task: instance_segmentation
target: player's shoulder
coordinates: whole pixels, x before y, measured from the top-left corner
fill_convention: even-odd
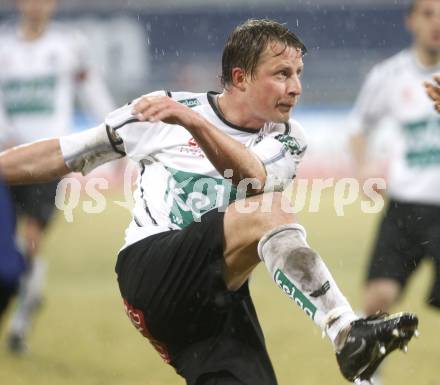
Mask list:
[[[371,72],[376,74],[377,77],[386,77],[397,74],[407,69],[411,62],[411,53],[409,49],[405,49],[378,63],[374,66]]]
[[[166,90],[158,90],[146,94],[134,99],[130,101],[124,105],[114,110],[108,114],[105,120],[106,124],[110,125],[113,127],[120,127],[130,123],[135,123],[139,121],[136,118],[132,113],[133,106],[142,98],[146,96],[167,96],[171,97],[170,91]]]
[[[53,44],[61,45],[66,48],[75,52],[82,49],[87,46],[88,42],[86,35],[80,30],[71,26],[71,25],[57,21],[53,21],[47,31],[45,35],[45,39]]]
[[[289,135],[295,138],[300,145],[305,149],[307,146],[307,142],[304,128],[303,127],[298,121],[292,118],[287,122],[290,131]]]
[[[289,136],[294,138],[302,146],[306,146],[306,138],[303,126],[296,120],[290,117],[289,121],[282,123],[271,123],[269,127],[270,134],[275,135]]]
[[[173,91],[166,89],[162,90],[158,90],[150,92],[139,97],[128,103],[129,104],[135,104],[137,101],[146,96],[167,96],[172,99],[176,101],[186,105],[189,107],[195,107],[204,103],[204,99],[206,99],[206,94],[182,91]]]
[[[67,35],[65,27],[61,24],[57,22],[51,22],[50,24],[45,31],[39,38],[37,41],[51,41],[49,42],[60,41],[65,40],[66,44],[69,44],[68,33]]]
[[[4,47],[10,49],[10,45],[6,46],[6,44],[14,44],[17,39],[17,24],[14,22],[4,22],[0,24],[0,41]]]
[[[193,108],[199,106],[205,105],[207,102],[207,96],[206,92],[202,93],[201,92],[195,93],[197,92],[179,91],[175,91],[167,90],[167,95],[174,100],[187,106],[188,107]]]
[[[11,55],[16,51],[18,51],[20,44],[17,33],[17,25],[14,23],[6,22],[0,25],[0,65],[3,69],[3,66],[11,60]]]
[[[75,35],[75,33],[81,34],[81,32],[77,29],[66,23],[56,20],[55,20],[50,23],[46,33],[51,35],[54,36],[58,36],[61,38],[68,38]]]

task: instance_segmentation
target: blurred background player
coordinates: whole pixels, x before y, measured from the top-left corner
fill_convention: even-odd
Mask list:
[[[0,123],[0,127],[8,132],[7,146],[16,145],[48,137],[62,135],[69,132],[73,123],[76,95],[81,104],[96,120],[101,120],[113,107],[113,103],[103,82],[90,65],[87,49],[87,43],[82,36],[51,21],[57,5],[57,0],[17,0],[16,4],[19,14],[18,23],[2,32],[0,40],[0,99],[4,117]],[[28,260],[28,266],[21,282],[17,308],[12,318],[8,339],[8,346],[12,352],[20,353],[26,350],[26,340],[32,316],[41,301],[45,270],[45,264],[38,254],[44,233],[53,213],[57,182],[40,185],[13,187],[11,192],[16,205],[17,214],[24,219],[20,242],[22,250]]]
[[[0,258],[0,327],[2,322],[4,313],[16,292],[18,288],[20,276],[25,269],[25,263],[23,257],[17,249],[15,241],[15,218],[14,211],[8,188],[0,181]]]
[[[351,124],[356,133],[352,138],[352,149],[359,176],[363,180],[378,174],[367,154],[369,139],[368,134],[380,125],[383,119],[391,119],[395,127],[391,141],[392,152],[389,159],[388,188],[389,203],[378,232],[368,271],[363,303],[366,315],[373,314],[379,310],[387,311],[399,298],[408,280],[423,258],[428,257],[432,260],[435,271],[434,282],[427,300],[430,305],[440,308],[440,119],[426,93],[423,84],[440,71],[440,0],[413,0],[407,10],[406,25],[413,39],[413,45],[374,67],[369,74],[359,95],[351,117]]]

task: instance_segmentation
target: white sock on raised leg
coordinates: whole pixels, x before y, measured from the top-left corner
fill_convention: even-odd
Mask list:
[[[340,331],[348,326],[353,320],[358,319],[344,295],[342,294],[328,269],[320,257],[306,242],[306,230],[298,224],[279,225],[265,234],[259,242],[258,247],[258,254],[277,284],[309,317],[313,319],[328,336],[335,346],[336,339]]]

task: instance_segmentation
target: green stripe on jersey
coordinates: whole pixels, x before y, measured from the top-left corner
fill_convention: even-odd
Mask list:
[[[440,118],[436,116],[434,117],[430,116],[430,117],[407,123],[402,126],[405,133],[406,145],[406,152],[405,156],[408,167],[423,167],[436,166],[440,165]]]
[[[170,208],[170,212],[169,217],[172,223],[178,225],[181,229],[198,220],[204,213],[214,208],[227,206],[232,201],[236,199],[236,189],[232,184],[231,180],[227,179],[209,177],[205,175],[187,172],[167,167],[166,168],[170,175],[167,182],[167,188],[164,199],[166,203]]]
[[[440,165],[440,148],[426,148],[420,151],[407,151],[406,157],[408,164],[412,166],[419,166]]]
[[[54,113],[55,99],[55,91],[57,83],[57,80],[55,76],[50,75],[23,79],[13,79],[6,82],[2,85],[2,90],[4,97],[5,109],[8,115],[13,116],[23,114],[41,114],[45,115]]]

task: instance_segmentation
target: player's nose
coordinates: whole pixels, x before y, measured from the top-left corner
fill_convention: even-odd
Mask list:
[[[301,94],[302,90],[302,86],[300,78],[297,76],[293,76],[288,83],[287,88],[287,93],[292,96],[297,96]]]

